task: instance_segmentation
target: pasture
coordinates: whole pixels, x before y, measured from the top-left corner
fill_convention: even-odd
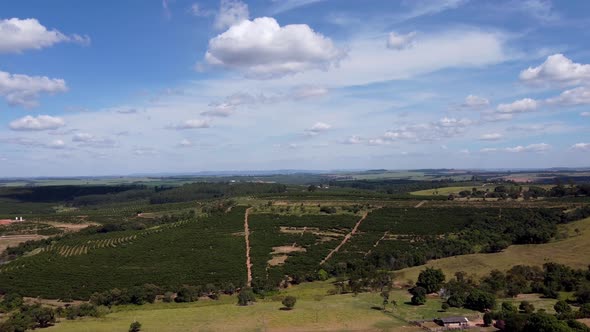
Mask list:
[[[590,254],[590,217],[586,219],[559,226],[559,233],[567,234],[567,238],[543,244],[513,245],[499,253],[463,255],[433,260],[424,265],[409,268],[394,272],[398,279],[405,280],[410,279],[415,281],[420,271],[426,267],[441,268],[447,275],[452,276],[455,272],[462,271],[481,277],[494,269],[505,271],[518,264],[542,266],[546,262],[554,262],[564,264],[572,267],[584,269],[588,267]]]
[[[453,308],[447,312],[440,312],[441,301],[436,298],[429,299],[425,306],[414,306],[406,303],[410,298],[409,292],[399,289],[391,291],[391,299],[397,302],[397,307],[388,306],[387,313],[373,308],[381,305],[381,299],[377,293],[362,293],[355,296],[351,294],[335,295],[327,295],[328,290],[334,288],[329,281],[323,282],[305,283],[291,287],[274,296],[264,299],[258,299],[255,304],[244,307],[236,306],[236,296],[222,296],[219,301],[203,300],[195,303],[183,304],[173,304],[159,303],[140,306],[126,306],[116,308],[114,312],[102,318],[86,318],[74,321],[63,321],[48,330],[58,332],[81,331],[105,331],[126,330],[132,321],[136,320],[142,323],[142,331],[225,331],[229,330],[252,331],[385,331],[419,332],[419,328],[410,325],[408,321],[419,319],[458,315],[477,315],[478,313],[469,310]],[[282,296],[291,295],[297,298],[295,309],[288,311],[280,310]]]

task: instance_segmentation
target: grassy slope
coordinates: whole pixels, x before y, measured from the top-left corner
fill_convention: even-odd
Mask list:
[[[282,292],[280,296],[293,295],[298,298],[294,311],[282,311],[279,297],[259,301],[254,305],[246,307],[237,307],[235,296],[225,296],[219,301],[203,301],[187,304],[165,304],[161,303],[137,307],[133,306],[120,307],[117,311],[99,319],[83,319],[75,321],[64,321],[47,331],[125,331],[132,321],[136,320],[142,323],[142,331],[225,331],[229,330],[244,331],[371,331],[421,331],[405,322],[408,320],[465,314],[472,315],[476,313],[462,309],[454,309],[445,313],[437,312],[441,304],[439,299],[429,299],[426,305],[417,307],[405,304],[411,297],[405,290],[394,290],[390,297],[398,302],[398,306],[393,313],[386,313],[370,308],[380,304],[381,300],[378,294],[365,293],[354,296],[350,294],[327,296],[327,290],[333,287],[327,282],[314,282],[296,286]]]
[[[409,279],[416,280],[420,271],[427,267],[441,268],[447,276],[451,276],[458,271],[463,271],[480,276],[487,275],[491,269],[507,270],[515,265],[541,265],[547,262],[556,262],[579,268],[586,268],[590,263],[590,218],[564,225],[560,225],[560,232],[568,231],[569,237],[565,239],[545,244],[535,245],[519,245],[511,246],[500,253],[488,254],[476,254],[450,257],[431,261],[424,265],[401,270],[396,273],[399,279],[405,280]],[[580,232],[579,236],[575,231],[576,227]]]

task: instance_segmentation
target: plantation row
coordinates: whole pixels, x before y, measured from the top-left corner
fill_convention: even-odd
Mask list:
[[[0,276],[0,292],[16,292],[28,296],[50,298],[70,297],[76,299],[87,299],[94,292],[117,288],[127,288],[148,283],[154,284],[168,289],[175,289],[184,284],[193,285],[204,285],[210,283],[219,285],[230,282],[239,287],[246,283],[245,251],[245,243],[243,235],[236,235],[243,231],[243,223],[245,208],[237,207],[227,214],[213,216],[196,220],[180,222],[142,231],[128,231],[75,236],[56,243],[53,250],[45,250],[33,256],[23,257],[3,266]]]

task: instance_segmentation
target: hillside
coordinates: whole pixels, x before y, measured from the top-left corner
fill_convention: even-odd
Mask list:
[[[474,254],[457,256],[433,260],[424,265],[404,269],[396,272],[397,278],[403,280],[409,279],[416,280],[420,271],[427,267],[441,268],[448,275],[452,275],[458,271],[462,271],[479,276],[483,276],[493,269],[506,270],[515,265],[522,264],[539,266],[547,262],[554,262],[584,269],[588,267],[590,254],[590,217],[565,225],[559,225],[560,233],[568,234],[568,238],[544,244],[522,245],[513,245],[501,252],[488,254]],[[579,230],[578,234],[575,229]]]

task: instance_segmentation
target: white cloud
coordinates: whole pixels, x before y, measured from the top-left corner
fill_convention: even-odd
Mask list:
[[[520,100],[515,101],[509,104],[502,104],[498,105],[497,110],[502,113],[520,113],[534,111],[538,108],[538,103],[536,100],[529,98],[525,98]]]
[[[395,32],[390,32],[387,41],[387,47],[391,49],[402,50],[410,47],[414,44],[414,40],[417,32],[412,32],[405,34],[399,34]]]
[[[557,97],[548,99],[547,102],[551,104],[555,104],[569,106],[574,106],[579,105],[590,104],[590,88],[586,87],[578,87],[573,89],[567,90],[563,92]]]
[[[466,108],[481,108],[489,106],[490,103],[488,99],[474,95],[468,95],[465,99],[464,103],[460,105]]]
[[[209,122],[205,120],[197,119],[190,119],[176,125],[169,126],[170,129],[183,130],[190,129],[194,129],[209,128],[210,126]]]
[[[362,138],[359,136],[353,135],[344,140],[342,143],[346,144],[350,144],[354,145],[363,143],[364,142]]]
[[[313,136],[317,135],[323,132],[327,131],[332,128],[332,126],[323,122],[316,122],[313,126],[305,130],[306,134],[306,135]]]
[[[62,118],[49,116],[50,115],[40,115],[36,117],[30,116],[26,116],[22,118],[12,121],[9,126],[12,130],[19,131],[33,131],[54,130],[59,128],[65,126],[65,122]]]
[[[480,151],[480,152],[485,153],[497,152],[500,149],[496,148],[482,148]]]
[[[49,148],[58,149],[62,149],[66,146],[64,141],[60,139],[56,139],[48,143],[47,146]]]
[[[548,57],[544,63],[536,67],[530,67],[520,73],[520,77],[521,81],[531,84],[544,85],[554,83],[562,85],[566,85],[579,84],[583,82],[590,82],[590,64],[583,64],[575,63],[562,54],[555,54]]]
[[[572,144],[571,150],[576,151],[590,152],[590,143],[577,143],[573,145]]]
[[[74,42],[82,44],[88,44],[91,40],[86,36],[75,35],[67,36],[56,30],[47,30],[47,28],[40,24],[38,20],[33,18],[25,19],[12,18],[0,20],[0,53],[19,53],[28,49],[39,49],[51,46],[60,42]]]
[[[223,30],[249,19],[249,12],[248,5],[239,0],[221,0],[220,5],[219,11],[216,16],[214,26],[217,30]]]
[[[180,147],[189,147],[193,146],[193,144],[190,140],[186,139],[184,139],[182,140],[178,143],[179,148]]]
[[[297,100],[302,99],[307,99],[325,96],[329,93],[328,89],[323,87],[306,85],[304,86],[296,87],[291,94],[293,99]]]
[[[278,4],[272,8],[271,13],[276,14],[294,9],[303,6],[318,2],[324,1],[326,0],[273,0],[274,3]]]
[[[584,112],[580,113],[580,116],[586,117],[590,117],[590,112]]]
[[[507,152],[517,153],[524,152],[538,152],[536,153],[548,151],[551,147],[550,145],[543,143],[539,143],[537,144],[532,144],[525,146],[520,146],[510,147],[503,149]]]
[[[314,69],[321,69],[325,70],[337,64],[345,53],[336,47],[330,39],[314,31],[308,26],[304,24],[280,26],[274,18],[265,17],[252,20],[245,20],[209,41],[209,46],[204,58],[208,64],[241,71],[248,77],[263,79],[278,77]]]
[[[53,94],[61,92],[65,92],[68,90],[66,83],[63,79],[53,79],[43,76],[30,76],[18,74],[11,74],[6,72],[0,71],[0,96],[3,96],[10,105],[16,105],[26,107],[28,108],[38,106],[38,97],[43,93]]]
[[[112,139],[108,138],[97,137],[91,134],[87,133],[76,133],[71,140],[74,142],[76,142],[83,146],[87,146],[99,148],[110,148],[116,146],[116,142]]]
[[[525,14],[533,17],[534,18],[547,23],[555,21],[559,19],[559,15],[554,12],[552,6],[552,0],[514,0],[506,4],[506,10],[515,12],[519,15]]]
[[[479,139],[481,140],[492,141],[499,140],[503,138],[502,134],[498,133],[488,133],[490,134],[485,134],[481,135]]]
[[[215,12],[211,10],[204,9],[199,3],[193,3],[190,8],[190,13],[195,16],[200,17],[207,17],[212,15],[216,13]]]

